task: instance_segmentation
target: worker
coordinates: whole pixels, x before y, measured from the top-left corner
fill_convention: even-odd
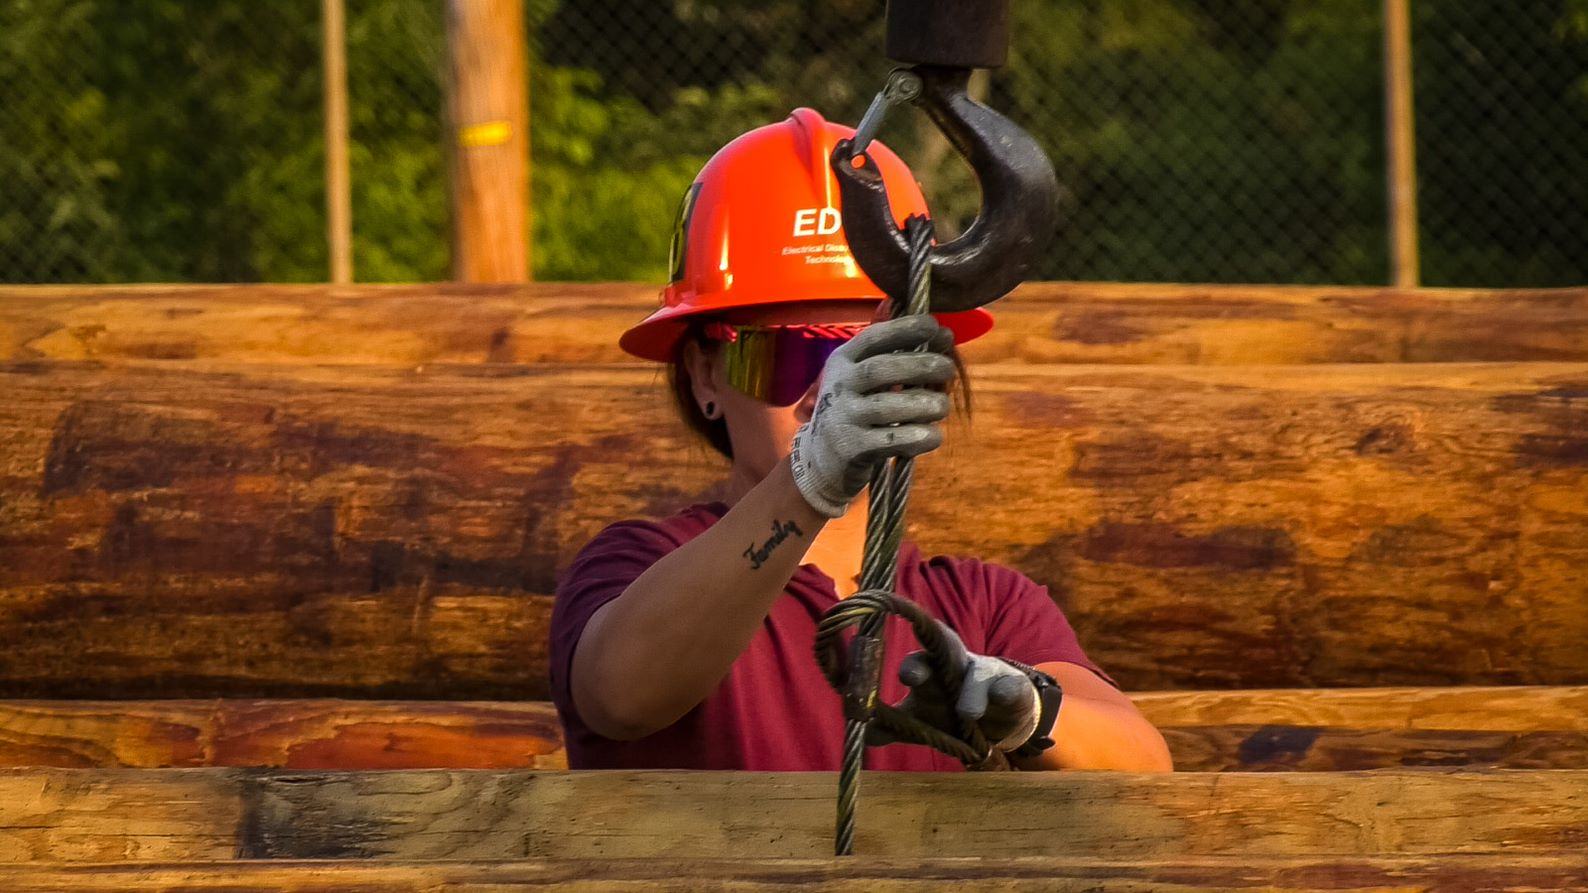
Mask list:
[[[835,143],[854,132],[801,108],[786,120],[744,133],[712,157],[683,197],[673,235],[670,278],[658,310],[620,336],[628,353],[669,366],[672,397],[684,421],[729,463],[720,501],[695,503],[659,520],[629,519],[607,526],[578,553],[559,581],[550,630],[550,680],[572,768],[836,770],[842,761],[843,703],[819,670],[812,645],[821,613],[857,591],[868,509],[864,491],[874,464],[889,456],[923,456],[941,445],[952,393],[969,402],[955,346],[987,332],[993,321],[984,309],[873,322],[884,296],[858,268],[845,241],[830,159]],[[1048,590],[1012,568],[968,558],[927,557],[907,538],[900,548],[896,590],[956,631],[965,679],[962,689],[949,692],[914,648],[909,625],[895,615],[887,622],[882,698],[953,734],[965,716],[1019,769],[1171,770],[1166,742],[1104,670],[1091,660]],[[919,187],[903,162],[879,142],[866,150],[880,168],[897,219],[927,211]],[[866,767],[886,770],[959,770],[962,763],[925,746],[894,742],[867,750]],[[672,457],[659,452],[632,458],[650,474],[664,473]],[[1043,697],[1052,680],[1063,697]],[[889,740],[873,726],[871,744]],[[961,494],[971,512],[975,494]]]

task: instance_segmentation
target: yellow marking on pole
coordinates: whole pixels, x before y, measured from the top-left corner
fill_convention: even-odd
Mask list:
[[[495,120],[467,126],[460,129],[458,139],[460,145],[466,147],[478,147],[502,145],[506,143],[512,138],[513,130],[511,122],[504,120]]]

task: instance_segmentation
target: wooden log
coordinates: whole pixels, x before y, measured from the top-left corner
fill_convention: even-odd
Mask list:
[[[615,368],[101,367],[95,364],[21,363],[0,367],[0,693],[10,697],[326,696],[525,699],[545,697],[544,628],[558,570],[598,530],[615,519],[665,515],[705,492],[722,469],[670,419],[661,385],[647,369]],[[1582,598],[1588,551],[1588,367],[1571,363],[1241,368],[991,367],[981,376],[975,424],[950,426],[949,445],[923,462],[909,530],[928,553],[975,555],[1019,568],[1052,590],[1094,657],[1129,689],[1588,683],[1588,605]],[[654,475],[635,466],[657,456]]]
[[[634,362],[616,347],[617,334],[655,308],[656,288],[648,285],[551,283],[531,285],[303,286],[0,286],[0,360],[95,359],[107,362],[194,359],[230,362],[397,364],[535,362]],[[974,368],[995,363],[1196,364],[1517,361],[1588,361],[1588,289],[1490,291],[1441,289],[1403,290],[1315,286],[1223,286],[1031,282],[994,306],[999,325],[965,350]]]
[[[0,765],[74,768],[273,767],[293,769],[394,769],[417,768],[495,769],[516,768],[566,769],[561,727],[549,702],[388,702],[320,699],[316,700],[0,701]]]
[[[344,701],[295,701],[219,702],[213,750],[203,765],[305,769],[399,769],[422,768],[497,769],[567,769],[560,722],[548,702],[502,703],[434,702],[425,703]]]
[[[364,773],[285,773],[214,769],[144,770],[49,770],[0,770],[0,862],[211,861],[233,859],[334,859],[461,860],[657,858],[810,858],[830,855],[836,776],[830,773],[401,771]],[[1588,771],[1484,771],[1423,769],[1328,773],[867,773],[855,850],[865,856],[1010,858],[1028,856],[1159,860],[1213,856],[1342,856],[1581,853],[1588,822]]]
[[[1176,691],[1135,692],[1130,696],[1146,717],[1160,727],[1194,728],[1249,724],[1335,727],[1360,729],[1471,730],[1503,732],[1588,731],[1588,686],[1504,686],[1500,687],[1438,687]]]
[[[1412,688],[1143,692],[1131,696],[1144,715],[1164,732],[1178,770],[1195,771],[1299,770],[1324,771],[1439,765],[1502,768],[1588,768],[1588,687],[1515,687],[1477,688]]]
[[[1581,732],[1482,732],[1459,730],[1350,729],[1270,724],[1161,728],[1177,770],[1202,772],[1287,771],[1329,772],[1427,766],[1511,769],[1588,769],[1588,734]]]
[[[841,859],[623,859],[413,863],[295,860],[79,865],[37,864],[10,866],[6,872],[7,889],[16,893],[105,890],[330,893],[365,890],[429,893],[436,890],[489,891],[554,888],[565,893],[595,893],[617,889],[688,893],[706,889],[777,893],[793,889],[834,893],[860,893],[971,889],[979,891],[1090,891],[1122,893],[1257,889],[1274,893],[1360,893],[1459,891],[1588,891],[1588,855],[1564,853],[1552,855],[1444,855],[1416,857],[1221,857],[1147,861],[1098,858],[1051,857],[886,859],[861,856]]]
[[[0,701],[0,766],[17,767],[105,768],[110,767],[162,768],[206,765],[211,751],[209,740],[213,735],[214,702],[172,700],[136,702],[122,701]]]
[[[549,703],[317,700],[0,701],[0,766],[85,768],[252,767],[352,770],[419,768],[480,769],[566,769],[559,723]],[[1430,765],[1497,768],[1588,768],[1588,712],[1569,712],[1588,697],[1588,688],[1520,687],[1477,689],[1301,690],[1258,692],[1145,692],[1131,697],[1164,733],[1179,771],[1335,771]],[[1407,707],[1421,708],[1418,716],[1406,716]]]

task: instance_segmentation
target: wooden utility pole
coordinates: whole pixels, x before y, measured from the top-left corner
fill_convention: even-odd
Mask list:
[[[527,55],[523,0],[446,0],[449,59],[449,106],[454,279],[464,282],[512,282],[530,279]]]
[[[326,205],[330,282],[347,285],[353,281],[350,183],[348,151],[348,113],[344,0],[322,0],[322,35]]]
[[[1399,287],[1417,287],[1420,281],[1419,264],[1411,32],[1408,0],[1384,0],[1385,112],[1388,166],[1387,171],[1387,188],[1390,213],[1390,241],[1393,284]]]

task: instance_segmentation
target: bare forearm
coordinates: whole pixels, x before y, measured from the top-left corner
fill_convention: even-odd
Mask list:
[[[708,695],[747,646],[827,519],[809,507],[795,486],[787,463],[779,463],[768,477],[752,489],[712,527],[658,561],[590,619],[576,648],[571,678],[573,698],[584,720],[599,733],[618,738],[637,738],[671,724]]]

